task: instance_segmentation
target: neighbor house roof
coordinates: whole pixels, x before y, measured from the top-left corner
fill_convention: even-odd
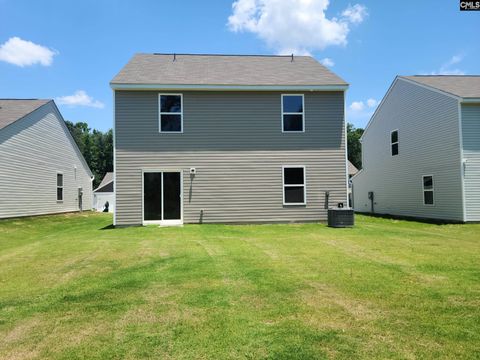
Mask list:
[[[476,75],[418,75],[414,76],[400,76],[400,78],[405,78],[431,87],[456,96],[464,98],[480,98],[480,76]]]
[[[349,161],[348,162],[348,175],[351,176],[355,175],[359,170]]]
[[[51,101],[47,99],[0,99],[0,130],[11,124],[24,117],[40,107]]]
[[[99,186],[94,191],[100,190],[101,189],[109,184],[113,182],[114,178],[113,176],[113,172],[107,172],[101,182]]]
[[[335,86],[341,88],[345,88],[349,85],[342,79],[310,56],[277,56],[255,55],[227,55],[187,54],[136,54],[114,78],[110,84],[114,88],[127,84],[132,85],[211,86],[294,86]]]

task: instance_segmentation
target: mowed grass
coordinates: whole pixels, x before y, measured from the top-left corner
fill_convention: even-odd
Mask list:
[[[352,229],[331,229],[322,224],[258,225],[189,225],[173,228],[145,227],[109,229],[112,219],[108,214],[85,213],[0,221],[0,359],[285,359],[359,358],[370,359],[442,359],[480,358],[480,225],[436,225],[357,216],[357,226]]]

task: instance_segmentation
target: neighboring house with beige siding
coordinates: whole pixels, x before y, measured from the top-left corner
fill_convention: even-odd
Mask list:
[[[92,174],[80,152],[53,100],[19,99],[0,99],[0,218],[5,218],[78,211],[82,209],[88,210],[92,209]]]
[[[463,222],[480,221],[480,76],[448,76],[400,76],[396,78],[371,119],[361,139],[362,145],[362,170],[353,179],[354,209],[358,212],[370,212],[393,215]]]
[[[347,83],[310,57],[161,54],[136,54],[111,82],[114,93],[114,121],[115,225],[268,222],[317,221],[326,219],[326,207],[347,202],[347,175],[344,108]]]

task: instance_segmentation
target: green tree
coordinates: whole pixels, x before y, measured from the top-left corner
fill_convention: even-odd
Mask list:
[[[85,146],[85,139],[89,136],[90,128],[89,128],[87,123],[83,122],[79,122],[75,123],[72,122],[67,120],[65,122],[71,134],[78,146],[83,155],[84,154]]]
[[[361,146],[360,139],[364,132],[364,129],[360,128],[355,128],[354,124],[348,123],[347,126],[347,137],[348,155],[348,159],[353,165],[359,169],[361,169],[362,165]]]
[[[83,122],[72,123],[72,122],[66,120],[66,124],[87,163],[95,177],[93,184],[94,189],[98,186],[106,173],[113,171],[113,133],[111,129],[104,133],[104,132],[94,129],[89,128],[87,123]]]

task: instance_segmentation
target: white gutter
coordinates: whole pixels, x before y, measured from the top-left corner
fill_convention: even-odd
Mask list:
[[[459,101],[461,101],[461,103],[480,103],[480,98],[463,98]]]

